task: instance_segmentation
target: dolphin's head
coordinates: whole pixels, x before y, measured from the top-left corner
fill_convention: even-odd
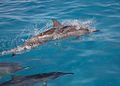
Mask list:
[[[54,72],[51,74],[55,77],[53,78],[57,78],[63,75],[71,74],[75,74],[73,73],[68,73],[58,72]]]
[[[95,32],[99,32],[101,30],[91,29],[92,28],[88,29],[89,33]]]
[[[78,29],[82,32],[86,34],[87,33],[98,32],[100,31],[89,27],[81,27]]]

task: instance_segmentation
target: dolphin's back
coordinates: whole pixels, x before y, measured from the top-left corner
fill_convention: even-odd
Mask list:
[[[36,36],[35,37],[46,35],[53,34],[56,29],[57,28],[52,28],[48,30],[39,34]]]
[[[63,29],[63,34],[70,32],[72,32],[77,31],[76,26],[65,26],[61,29]]]

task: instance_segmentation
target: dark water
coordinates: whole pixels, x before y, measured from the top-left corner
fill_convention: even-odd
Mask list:
[[[66,39],[47,43],[34,49],[31,51],[19,54],[12,58],[11,55],[0,56],[0,62],[17,62],[25,66],[30,66],[30,69],[24,70],[13,75],[19,75],[23,76],[41,73],[61,71],[62,72],[74,72],[74,75],[68,75],[49,82],[48,86],[120,86],[120,0],[103,0],[105,1],[97,0],[0,0],[0,52],[16,47],[22,44],[31,37],[52,27],[52,23],[51,19],[56,19],[63,24],[78,24],[87,25],[100,30],[100,32],[87,35],[82,37],[78,40],[72,40],[75,38]],[[3,77],[2,81],[9,80],[10,76],[11,75],[7,75]],[[42,86],[37,84],[34,86]]]

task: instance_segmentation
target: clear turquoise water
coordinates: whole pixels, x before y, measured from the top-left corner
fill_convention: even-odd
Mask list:
[[[48,86],[120,86],[120,0],[63,0],[0,0],[0,52],[16,47],[24,43],[24,41],[30,38],[38,33],[46,30],[52,27],[52,23],[51,19],[54,18],[61,22],[65,24],[82,22],[80,23],[84,25],[89,25],[95,28],[100,30],[102,32],[94,33],[90,34],[80,38],[79,40],[73,40],[73,38],[57,41],[47,43],[32,50],[31,51],[19,54],[12,58],[11,55],[0,56],[0,62],[16,62],[22,64],[22,66],[29,66],[32,68],[13,74],[22,76],[36,74],[41,73],[61,71],[62,72],[73,72],[76,74],[62,77],[52,81],[49,81]],[[10,75],[3,76],[2,82],[10,79]],[[37,84],[34,86],[41,86],[41,84]]]

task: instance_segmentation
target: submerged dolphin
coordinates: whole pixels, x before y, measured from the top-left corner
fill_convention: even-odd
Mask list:
[[[36,83],[41,83],[39,82],[43,83],[43,86],[47,86],[47,82],[48,80],[52,80],[57,78],[63,75],[70,74],[74,74],[72,73],[67,73],[57,72],[53,72],[51,73],[47,73],[39,74],[28,76],[23,77],[19,76],[12,76],[12,80],[5,82],[1,84],[0,85],[1,86],[32,86]]]
[[[30,67],[21,67],[20,64],[16,63],[0,63],[0,77],[1,79],[3,75],[4,77],[4,75],[17,72],[21,70],[29,68]]]
[[[30,50],[32,48],[37,46],[41,44],[43,44],[48,41],[59,40],[64,38],[68,38],[71,37],[76,36],[76,38],[77,40],[80,36],[90,33],[99,31],[94,29],[93,29],[89,27],[85,27],[81,26],[77,27],[79,26],[65,26],[60,23],[54,19],[52,19],[53,23],[53,27],[50,29],[35,36],[30,39],[23,44],[23,45],[16,48],[10,49],[12,50],[4,51],[3,50],[2,55],[9,54],[9,53],[13,53],[12,57],[13,56],[17,53],[18,53],[22,52],[26,50]]]

